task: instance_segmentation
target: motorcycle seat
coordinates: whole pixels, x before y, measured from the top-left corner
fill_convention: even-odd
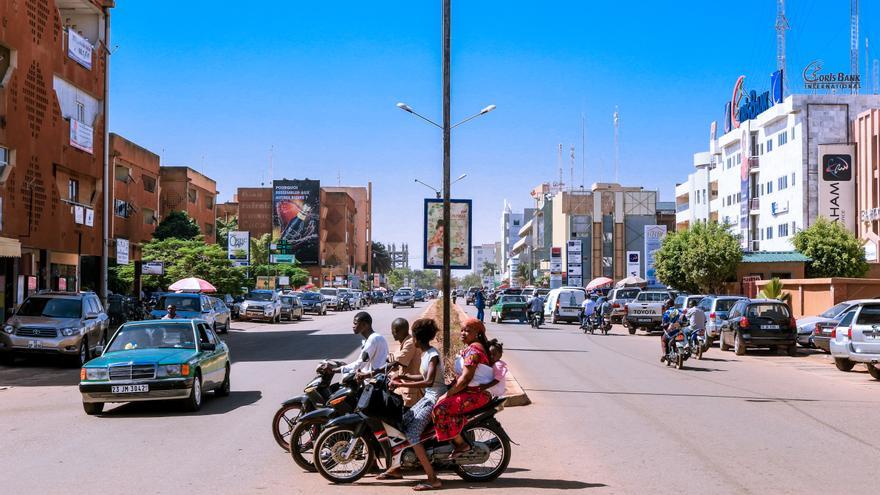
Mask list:
[[[507,400],[507,398],[503,396],[499,397],[494,397],[485,405],[475,410],[468,412],[467,416],[471,417],[476,416],[493,409]]]

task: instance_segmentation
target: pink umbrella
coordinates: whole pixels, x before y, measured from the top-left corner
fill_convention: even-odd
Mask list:
[[[199,278],[192,277],[184,279],[178,281],[169,286],[169,290],[174,291],[199,292],[216,292],[217,290],[211,283]]]
[[[612,279],[605,277],[599,277],[594,279],[587,285],[586,289],[591,290],[599,288],[613,283]]]

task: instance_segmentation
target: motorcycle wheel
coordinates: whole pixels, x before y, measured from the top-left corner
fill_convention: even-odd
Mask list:
[[[684,359],[683,355],[679,353],[680,354],[677,354],[675,366],[679,370],[683,368]]]
[[[310,421],[308,422],[298,422],[292,431],[289,437],[290,441],[288,450],[293,460],[299,467],[308,472],[317,472],[314,462],[314,450],[315,442],[320,434],[323,424],[320,422]]]
[[[506,470],[511,458],[511,445],[506,435],[498,424],[487,423],[474,426],[462,432],[470,443],[483,443],[490,447],[491,451],[488,460],[481,464],[455,465],[455,473],[464,480],[471,482],[489,482],[495,480]]]
[[[301,405],[297,404],[293,404],[286,406],[282,406],[275,414],[272,421],[273,436],[280,447],[286,451],[289,451],[289,438],[297,422],[300,415],[302,414]]]
[[[372,447],[362,436],[355,436],[353,429],[345,427],[332,427],[324,430],[319,436],[315,444],[313,459],[314,464],[318,472],[327,480],[339,484],[352,483],[360,479],[373,467],[375,460],[375,454]],[[343,452],[353,440],[354,448],[349,458],[343,458]]]
[[[703,346],[701,343],[697,342],[696,349],[696,356],[698,360],[702,360],[703,352]]]

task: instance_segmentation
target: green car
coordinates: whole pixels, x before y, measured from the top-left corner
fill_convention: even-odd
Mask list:
[[[170,319],[131,322],[121,325],[104,349],[98,349],[100,357],[88,361],[81,369],[79,386],[85,412],[90,415],[101,414],[105,403],[163,400],[181,400],[188,410],[195,411],[201,408],[204,391],[214,390],[217,396],[227,396],[230,392],[230,367],[228,346],[220,340],[206,321],[198,319]]]
[[[506,319],[517,319],[521,322],[526,322],[526,312],[527,304],[525,296],[517,295],[502,295],[497,302],[490,310],[490,321],[501,323]]]

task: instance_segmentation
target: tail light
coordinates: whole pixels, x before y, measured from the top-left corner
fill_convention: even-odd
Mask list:
[[[684,341],[685,339],[685,338],[684,334],[680,333],[676,336],[676,341]]]
[[[816,335],[821,335],[822,332],[819,323],[816,323],[814,329],[813,334]]]
[[[560,302],[557,298],[556,304],[557,305],[555,305],[557,309],[560,307]]]
[[[847,328],[847,338],[850,340],[852,340],[852,333],[853,329],[851,325],[850,327]]]
[[[628,315],[628,305],[624,305],[624,313]]]
[[[748,318],[743,317],[739,322],[739,326],[744,329],[749,328],[750,324]]]
[[[619,303],[616,302],[612,304],[613,308],[619,308],[621,307]]]
[[[715,312],[711,312],[709,316],[710,319],[714,321],[716,318],[716,314]]]
[[[836,339],[836,333],[837,335],[836,328],[837,327],[833,327],[830,336],[831,339]]]

